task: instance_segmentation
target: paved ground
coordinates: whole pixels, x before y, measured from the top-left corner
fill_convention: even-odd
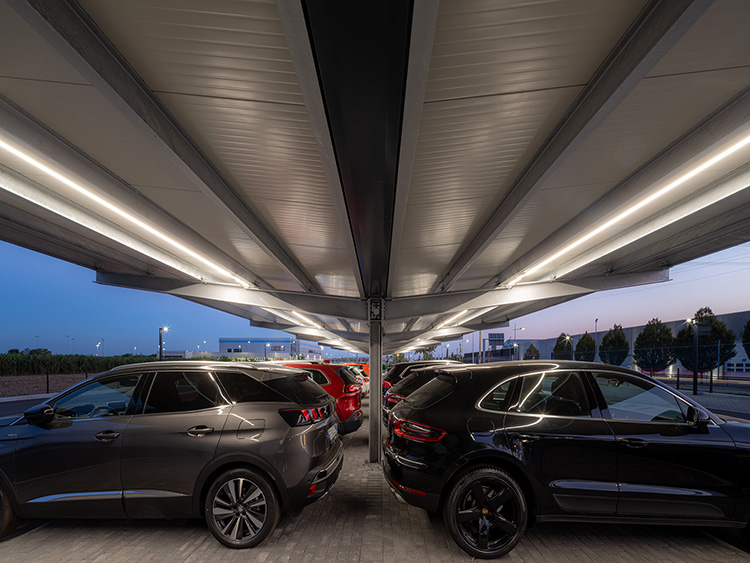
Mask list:
[[[161,562],[245,561],[263,563],[374,562],[434,563],[471,560],[451,539],[441,520],[419,509],[398,503],[388,489],[378,467],[367,463],[367,421],[358,432],[345,437],[345,464],[337,484],[327,497],[283,519],[274,533],[264,544],[252,550],[238,551],[225,548],[213,539],[200,520],[137,521],[39,520],[26,522],[16,535],[0,543],[0,561],[4,563]],[[503,561],[528,563],[615,562],[647,561],[677,563],[750,562],[750,548],[734,530],[704,531],[692,528],[598,525],[542,524],[529,530],[521,544]]]

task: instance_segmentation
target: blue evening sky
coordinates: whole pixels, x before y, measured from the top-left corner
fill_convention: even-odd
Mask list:
[[[96,343],[103,342],[103,354],[110,355],[136,351],[148,354],[156,353],[158,345],[158,326],[169,325],[170,331],[165,338],[166,350],[218,350],[219,337],[247,337],[286,336],[282,332],[250,327],[248,321],[171,296],[95,284],[93,271],[0,241],[0,291],[3,297],[0,312],[0,353],[12,348],[48,348],[54,353],[97,353]],[[672,282],[598,293],[512,321],[510,328],[492,330],[512,339],[513,325],[518,326],[517,337],[525,339],[553,338],[563,332],[574,334],[594,331],[596,317],[599,331],[609,329],[616,323],[627,326],[644,324],[654,316],[666,321],[690,317],[699,307],[710,306],[717,315],[750,309],[748,274],[750,267],[750,244],[745,244],[671,269]]]

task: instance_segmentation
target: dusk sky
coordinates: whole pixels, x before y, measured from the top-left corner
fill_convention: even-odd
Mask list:
[[[103,353],[109,355],[133,352],[153,354],[158,348],[158,328],[166,324],[171,330],[165,338],[166,350],[218,350],[219,337],[246,337],[287,336],[282,332],[250,327],[248,321],[171,296],[95,284],[93,271],[0,241],[0,287],[3,297],[0,319],[0,353],[15,348],[48,348],[54,353],[97,353],[97,343],[103,342]],[[745,244],[671,269],[672,282],[599,293],[511,321],[510,328],[492,330],[512,339],[515,324],[519,340],[553,338],[563,332],[574,334],[594,331],[597,317],[599,331],[606,330],[616,323],[627,326],[644,324],[654,316],[666,321],[691,317],[699,307],[710,306],[716,315],[750,309],[748,274],[750,270],[750,244]]]

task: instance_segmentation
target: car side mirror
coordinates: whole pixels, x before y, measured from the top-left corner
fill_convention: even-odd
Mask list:
[[[692,406],[688,406],[687,413],[686,417],[688,426],[695,428],[702,432],[708,431],[707,430],[709,419],[705,412],[699,410]]]
[[[53,420],[54,416],[54,410],[48,404],[41,404],[30,408],[24,412],[24,417],[28,424],[39,426],[47,424]]]

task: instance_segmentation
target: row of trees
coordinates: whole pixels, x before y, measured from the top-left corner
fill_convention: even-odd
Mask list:
[[[691,323],[686,323],[674,337],[671,329],[657,318],[651,319],[633,342],[633,359],[641,369],[653,372],[661,371],[678,361],[687,369],[693,371],[706,372],[716,368],[736,355],[734,332],[728,328],[724,322],[717,320],[711,309],[705,306],[697,311]],[[596,341],[587,331],[578,341],[574,349],[571,335],[564,333],[560,333],[552,352],[552,359],[575,359],[581,361],[594,361],[596,353]],[[630,345],[621,325],[616,324],[603,337],[598,350],[600,359],[604,364],[621,365],[630,353]],[[747,321],[742,334],[742,345],[750,358],[750,320]],[[708,327],[704,334],[699,333],[697,363],[694,342],[694,327]],[[524,359],[539,359],[539,351],[532,343],[524,355]]]
[[[123,364],[151,361],[155,359],[155,355],[149,356],[127,354],[120,356],[98,356],[71,354],[63,355],[54,355],[46,348],[20,350],[12,349],[4,354],[0,354],[0,375],[36,375],[48,372],[52,374],[72,374],[87,373],[91,374],[103,372]]]

